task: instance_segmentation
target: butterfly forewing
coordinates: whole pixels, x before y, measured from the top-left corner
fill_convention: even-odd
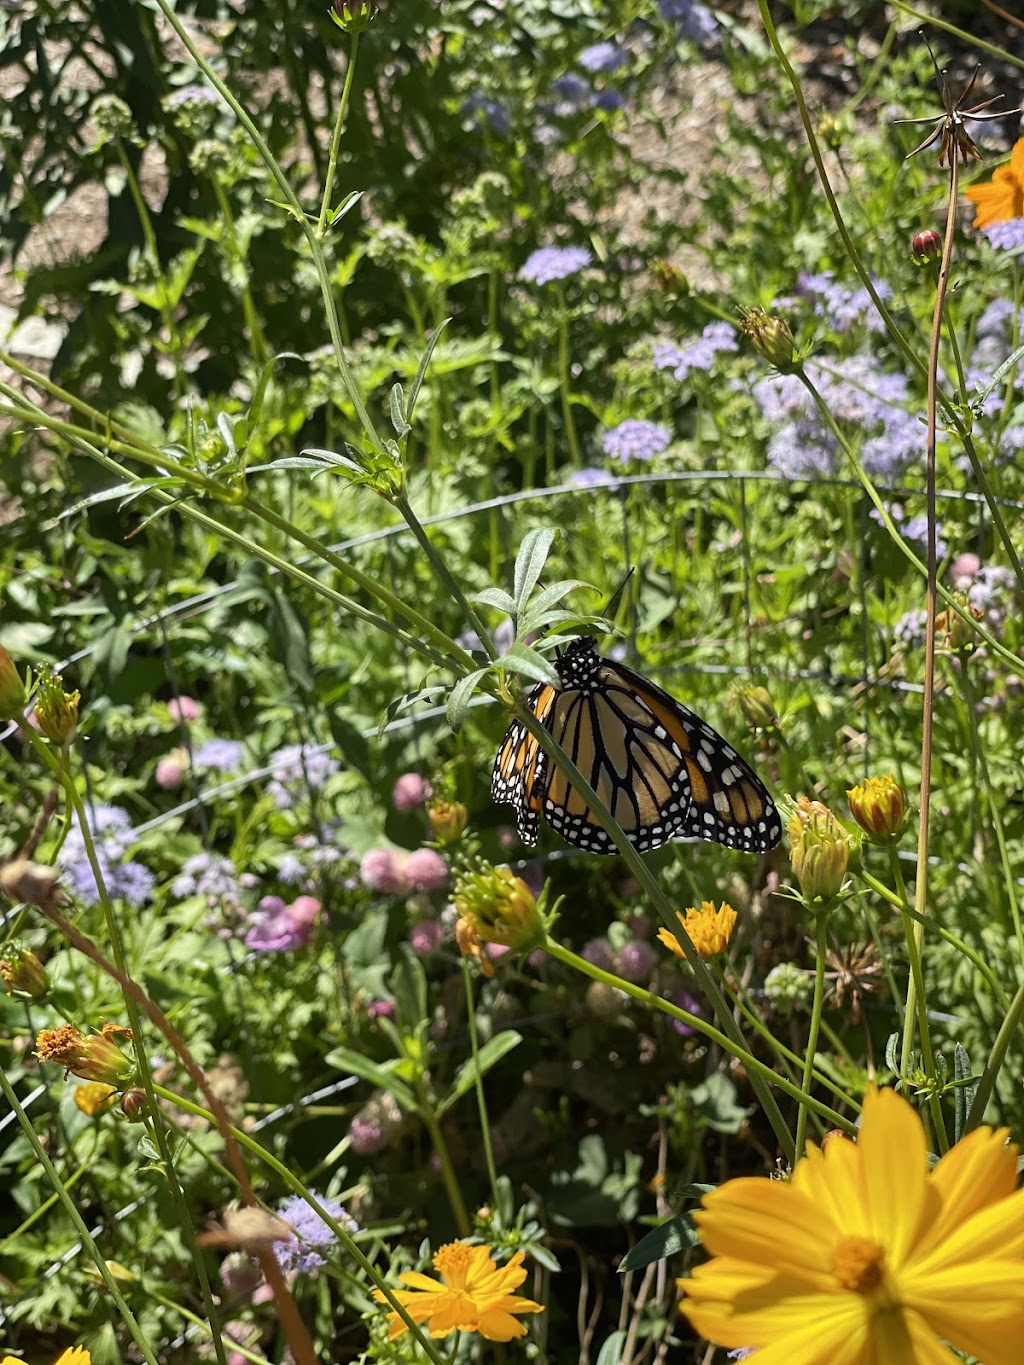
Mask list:
[[[522,842],[530,848],[536,845],[547,763],[547,756],[537,741],[519,720],[512,723],[497,754],[492,774],[491,795],[495,803],[512,805],[516,812],[517,831]],[[543,722],[556,696],[555,689],[540,683],[530,694],[527,702],[534,714]]]

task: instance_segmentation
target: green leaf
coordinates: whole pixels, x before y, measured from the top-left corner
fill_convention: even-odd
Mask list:
[[[558,581],[542,590],[534,600],[529,604],[531,614],[544,612],[550,607],[556,604],[568,593],[579,588],[589,588],[593,590],[590,585],[583,581],[572,579]],[[522,604],[518,604],[521,610]]]
[[[536,650],[531,647],[516,643],[502,658],[501,663],[509,671],[533,681],[543,682],[554,687],[560,687],[558,675],[551,663]]]
[[[489,670],[485,667],[474,671],[460,679],[452,689],[446,708],[446,716],[452,731],[457,733],[464,721],[466,712],[476,686],[480,680]]]
[[[445,318],[434,331],[431,337],[426,350],[419,364],[413,383],[406,411],[407,420],[410,426],[423,382],[432,356],[451,318]]]
[[[959,1142],[965,1130],[966,1123],[975,1097],[977,1086],[969,1083],[972,1073],[970,1056],[966,1049],[958,1042],[955,1047],[954,1056],[954,1080],[955,1084],[954,1093],[954,1141]]]
[[[289,679],[298,690],[308,695],[315,689],[315,677],[309,647],[307,623],[300,615],[285,592],[279,588],[268,594],[268,623],[277,661],[283,665]]]
[[[627,1333],[623,1330],[617,1330],[603,1343],[595,1365],[618,1365],[622,1348],[626,1342]]]
[[[980,413],[986,398],[1000,382],[1005,375],[1024,357],[1024,345],[1020,345],[1011,354],[996,370],[987,384],[983,388],[979,385],[977,395],[971,404],[972,409],[976,415]]]
[[[400,439],[411,429],[406,416],[404,402],[404,391],[400,383],[395,383],[391,389],[389,398],[391,423],[397,435]]]
[[[524,537],[515,563],[513,593],[517,612],[521,610],[539,579],[557,532],[551,528],[539,528],[531,531]]]
[[[642,1268],[653,1262],[664,1259],[699,1243],[699,1237],[688,1213],[684,1213],[668,1220],[645,1235],[627,1254],[619,1263],[619,1272]],[[706,1186],[707,1191],[715,1187]]]
[[[387,1067],[374,1062],[360,1053],[339,1046],[327,1054],[324,1062],[337,1070],[360,1077],[376,1087],[392,1094],[401,1108],[407,1112],[413,1112],[417,1105],[412,1089],[401,1080]]]
[[[493,607],[511,616],[515,609],[515,603],[512,597],[505,590],[495,587],[490,587],[473,596],[471,600],[475,603]]]
[[[513,1030],[507,1030],[493,1036],[479,1049],[476,1060],[472,1056],[462,1064],[454,1079],[450,1092],[438,1107],[438,1113],[443,1114],[475,1085],[477,1074],[485,1075],[500,1059],[517,1047],[522,1040],[522,1036]]]
[[[705,1125],[718,1133],[736,1134],[748,1116],[753,1112],[752,1108],[740,1105],[737,1101],[736,1087],[728,1077],[719,1072],[713,1072],[702,1084],[691,1089],[689,1098],[695,1110]]]
[[[402,945],[399,951],[399,959],[390,980],[390,985],[396,1007],[396,1019],[400,1030],[412,1031],[427,1018],[427,978],[421,962],[407,945]]]

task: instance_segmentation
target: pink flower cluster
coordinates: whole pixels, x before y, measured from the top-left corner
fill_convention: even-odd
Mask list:
[[[321,912],[320,902],[314,897],[302,895],[288,904],[279,896],[266,896],[258,903],[256,920],[245,937],[245,945],[255,952],[276,952],[289,950],[305,945],[312,936]]]
[[[368,851],[361,860],[360,875],[364,885],[372,891],[388,895],[402,895],[411,892],[433,892],[443,887],[448,879],[448,869],[442,857],[432,848],[424,847],[410,853],[400,849],[380,847]]]
[[[419,774],[411,772],[402,775],[396,780],[392,792],[392,803],[399,812],[408,813],[426,804],[432,793],[431,783]]]

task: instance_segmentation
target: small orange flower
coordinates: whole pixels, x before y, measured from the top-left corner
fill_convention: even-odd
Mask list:
[[[454,1242],[441,1247],[431,1262],[442,1277],[443,1283],[417,1272],[407,1272],[399,1278],[412,1289],[395,1291],[395,1296],[417,1324],[427,1323],[431,1337],[444,1339],[454,1330],[477,1332],[486,1339],[502,1342],[525,1336],[527,1328],[512,1315],[542,1312],[544,1306],[510,1292],[522,1284],[528,1274],[522,1265],[524,1253],[519,1251],[501,1268],[496,1267],[490,1246]],[[401,1317],[391,1311],[389,1339],[393,1339],[409,1330]],[[379,1302],[387,1301],[379,1289],[372,1296]]]
[[[106,1022],[99,1034],[84,1035],[74,1025],[66,1024],[53,1029],[44,1029],[38,1034],[36,1057],[43,1061],[54,1062],[65,1067],[65,1079],[70,1073],[85,1080],[100,1082],[119,1090],[123,1089],[126,1081],[135,1073],[135,1063],[113,1042],[117,1034],[131,1040],[131,1030]]]
[[[1009,163],[994,170],[991,182],[974,185],[966,189],[966,196],[976,205],[976,215],[973,222],[974,227],[983,228],[997,222],[1024,217],[1024,138],[1017,141],[1012,151]]]
[[[712,957],[724,951],[730,941],[737,918],[736,912],[726,901],[716,910],[713,902],[703,902],[699,910],[692,907],[688,908],[685,915],[676,912],[678,918],[702,958]],[[675,935],[663,928],[658,931],[658,939],[678,957],[685,958],[686,954]]]

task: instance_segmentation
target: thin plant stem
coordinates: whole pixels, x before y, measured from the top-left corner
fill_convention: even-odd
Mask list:
[[[468,957],[462,956],[462,964],[470,1044],[475,1066],[474,1084],[476,1092],[485,1160],[491,1187],[492,1207],[497,1211],[500,1205],[498,1180],[482,1073],[479,1063],[479,1049],[472,980]]]
[[[414,1082],[417,1095],[417,1111],[428,1132],[441,1169],[442,1176],[459,1236],[465,1238],[471,1234],[472,1227],[451,1160],[449,1149],[432,1103],[421,1077]]]
[[[814,1062],[820,1029],[824,996],[824,976],[827,945],[828,913],[824,907],[815,911],[816,938],[815,943],[815,977],[811,1016],[804,1065],[802,1089],[806,1094],[810,1094],[813,1081]],[[795,1141],[796,1161],[800,1160],[804,1153],[808,1108],[802,1103],[798,1111]]]
[[[209,1336],[212,1332],[207,1322],[180,1303],[166,1296],[147,1284],[146,1289],[147,1297],[162,1305],[173,1313],[191,1324],[198,1330]],[[237,1354],[256,1365],[272,1365],[266,1359],[232,1339],[231,1343],[232,1355]]]
[[[272,355],[260,321],[250,286],[248,267],[245,263],[245,282],[242,289],[242,309],[249,335],[250,352],[256,366],[262,368]],[[234,217],[228,197],[215,173],[210,180],[221,216],[225,235],[238,259],[243,259],[238,246]]]
[[[558,283],[559,320],[558,325],[558,359],[560,390],[566,437],[573,466],[577,468],[583,467],[573,415],[570,386],[568,325],[564,289],[560,281]]]
[[[901,13],[923,24],[927,24],[949,33],[966,45],[972,45],[1000,62],[1009,63],[1024,70],[1024,61],[1012,53],[1008,48],[996,46],[961,28],[932,14],[917,10],[903,0],[893,0],[894,7]]]
[[[322,242],[326,236],[342,135],[348,110],[359,45],[359,32],[351,31],[351,43],[342,94],[329,148],[329,157],[320,212],[315,235],[318,242]]]
[[[715,1043],[730,1055],[736,1058],[750,1074],[753,1085],[755,1076],[770,1081],[788,1096],[809,1108],[828,1122],[851,1135],[855,1133],[854,1124],[783,1076],[773,1071],[769,1066],[742,1047],[738,1048],[731,1038],[701,1017],[682,1008],[642,987],[608,972],[574,953],[549,936],[543,946],[549,955],[571,968],[627,994],[647,1007],[658,1010]],[[851,1107],[856,1110],[860,1107],[851,1100]],[[793,1160],[787,1151],[787,1160]],[[791,1138],[787,1146],[792,1148]]]
[[[1024,1020],[1024,983],[1020,983],[1014,996],[1009,1009],[1001,1025],[978,1083],[965,1126],[965,1134],[981,1124],[998,1075],[1015,1032]]]
[[[109,1268],[106,1260],[89,1231],[73,1199],[61,1180],[8,1078],[5,1070],[0,1066],[0,1088],[15,1115],[36,1158],[45,1173],[83,1245],[92,1259],[101,1278],[129,1333],[148,1365],[160,1365]]]

